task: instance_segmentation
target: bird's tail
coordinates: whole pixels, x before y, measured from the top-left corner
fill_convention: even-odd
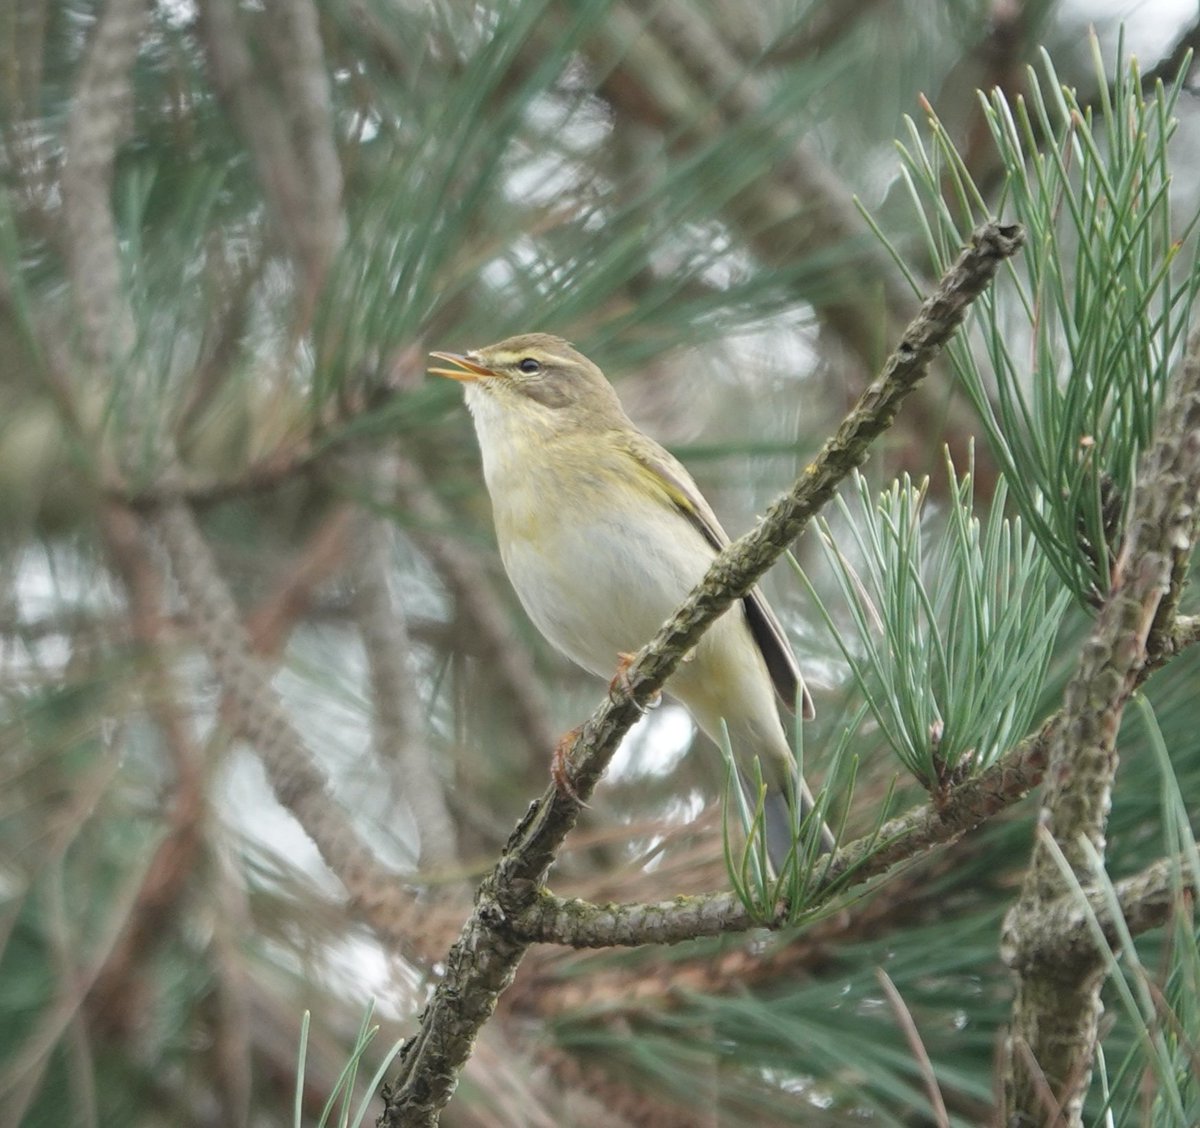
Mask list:
[[[815,804],[812,794],[799,772],[796,756],[777,717],[771,715],[769,723],[760,723],[759,714],[749,714],[724,724],[744,792],[753,810],[758,798],[753,781],[761,778],[767,786],[764,804],[765,839],[769,858],[776,873],[780,872],[793,845],[796,826],[813,815]],[[818,849],[821,854],[833,853],[835,838],[828,826],[821,824]],[[759,771],[751,768],[757,758]],[[794,806],[799,806],[797,819]]]
[[[764,833],[768,856],[776,873],[781,871],[794,844],[794,829],[796,821],[793,811],[793,797],[789,793],[792,789],[769,785],[764,800]],[[795,800],[799,802],[801,826],[812,814],[815,805],[811,792],[803,780],[798,778]],[[818,847],[819,854],[832,853],[835,847],[835,838],[829,826],[822,823]],[[752,804],[756,797],[747,780],[743,779],[743,785]]]

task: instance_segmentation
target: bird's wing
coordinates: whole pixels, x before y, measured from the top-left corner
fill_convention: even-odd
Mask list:
[[[622,436],[622,445],[647,473],[648,480],[685,516],[717,552],[729,544],[730,539],[692,478],[681,463],[655,441],[637,432]],[[810,720],[815,713],[811,698],[803,682],[795,657],[782,626],[759,589],[755,587],[743,600],[744,611],[753,637],[760,650],[777,692],[790,710],[794,709],[798,693],[802,694],[802,716]]]

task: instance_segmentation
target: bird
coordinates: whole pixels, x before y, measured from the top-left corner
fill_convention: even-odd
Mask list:
[[[633,424],[602,369],[562,338],[541,332],[518,335],[466,353],[433,352],[429,374],[462,382],[475,429],[503,567],[528,617],[547,640],[575,664],[606,679],[651,638],[700,581],[729,538],[690,474],[672,454]],[[814,809],[812,794],[799,775],[777,702],[811,720],[815,712],[786,633],[757,587],[716,620],[667,681],[664,691],[684,706],[702,731],[720,745],[725,724],[745,787],[756,756],[768,791],[765,813],[767,849],[777,870],[794,843],[791,803],[798,800],[802,819]],[[835,841],[827,826],[820,827],[819,849],[830,853]]]

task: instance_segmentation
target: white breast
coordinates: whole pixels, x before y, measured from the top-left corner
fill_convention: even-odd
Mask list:
[[[502,557],[511,580],[528,614],[546,638],[581,666],[601,676],[611,677],[619,654],[644,645],[702,575],[708,560],[697,533],[692,544],[691,529],[681,520],[674,539],[646,522],[644,515],[617,514],[609,505],[582,514],[578,509],[542,517],[537,542],[517,535],[501,545]]]
[[[467,385],[467,399],[479,435],[485,477],[492,500],[499,546],[506,571],[528,615],[544,636],[575,662],[598,675],[611,678],[619,653],[633,651],[646,642],[702,576],[714,554],[699,532],[682,516],[634,495],[615,495],[606,478],[593,476],[584,466],[565,483],[560,463],[554,468],[536,455],[550,451],[557,435],[548,425],[536,452],[525,449],[519,466],[509,457],[514,445],[510,415],[483,388]]]

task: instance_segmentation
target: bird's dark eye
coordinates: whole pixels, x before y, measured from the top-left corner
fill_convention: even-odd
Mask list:
[[[531,357],[525,357],[519,361],[517,368],[524,374],[531,375],[540,371],[542,367],[541,363],[537,360]]]

